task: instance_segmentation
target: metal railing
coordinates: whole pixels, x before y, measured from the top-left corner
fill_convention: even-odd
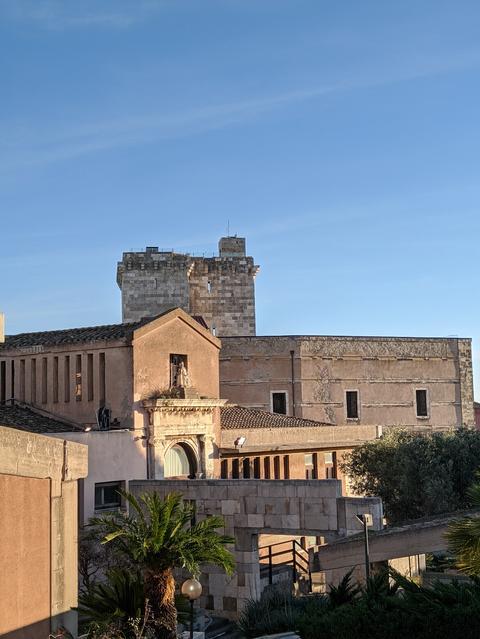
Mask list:
[[[312,591],[312,580],[309,557],[308,553],[296,539],[286,541],[259,547],[260,573],[261,577],[268,573],[268,583],[272,586],[274,572],[286,566],[291,566],[291,580],[293,585],[297,584],[300,576],[307,577],[309,593]],[[285,550],[278,550],[278,546],[284,546],[289,545]]]

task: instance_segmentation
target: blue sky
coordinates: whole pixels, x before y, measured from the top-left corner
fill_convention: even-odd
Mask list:
[[[478,2],[429,0],[327,2],[315,0],[0,0],[0,306],[6,313],[8,333],[120,321],[120,293],[115,282],[116,263],[124,250],[151,245],[210,255],[230,222],[230,231],[247,236],[248,250],[262,267],[256,283],[258,333],[291,333],[472,336],[478,361],[480,341],[477,272],[480,218],[479,142],[480,52],[480,6]]]

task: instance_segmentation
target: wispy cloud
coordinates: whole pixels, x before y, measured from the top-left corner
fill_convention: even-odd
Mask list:
[[[61,30],[91,28],[106,28],[123,29],[147,19],[153,14],[164,8],[168,4],[168,0],[104,0],[74,0],[0,0],[0,17],[18,22],[25,22],[33,24],[40,28],[51,30]]]
[[[46,165],[112,149],[153,143],[168,139],[182,138],[254,121],[267,114],[334,94],[362,90],[377,89],[395,84],[480,66],[480,51],[471,51],[445,61],[437,61],[413,68],[401,70],[394,75],[347,79],[337,84],[282,92],[268,96],[261,96],[230,103],[209,105],[174,113],[151,113],[61,127],[56,123],[31,130],[27,127],[7,124],[0,131],[4,155],[0,159],[0,171],[4,173],[22,168]]]

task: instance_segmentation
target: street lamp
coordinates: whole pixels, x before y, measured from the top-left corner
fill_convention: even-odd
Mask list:
[[[365,566],[366,580],[368,581],[370,574],[369,544],[368,533],[368,527],[373,525],[373,519],[371,513],[366,513],[362,514],[355,514],[356,518],[363,524],[364,530],[365,557]]]
[[[194,578],[190,578],[185,581],[182,585],[181,590],[182,595],[189,599],[190,603],[190,639],[193,639],[193,630],[194,608],[194,601],[200,597],[202,592],[202,588],[201,584],[198,580]]]

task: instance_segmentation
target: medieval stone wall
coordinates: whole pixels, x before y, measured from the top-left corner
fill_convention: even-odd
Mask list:
[[[157,247],[149,247],[143,252],[126,252],[118,264],[117,273],[117,282],[122,292],[122,322],[132,322],[148,316],[154,316],[174,307],[179,307],[193,315],[201,315],[216,336],[239,335],[255,336],[255,314],[254,279],[258,269],[252,257],[246,257],[244,238],[221,238],[219,245],[219,256],[206,258],[168,252],[159,252]]]

